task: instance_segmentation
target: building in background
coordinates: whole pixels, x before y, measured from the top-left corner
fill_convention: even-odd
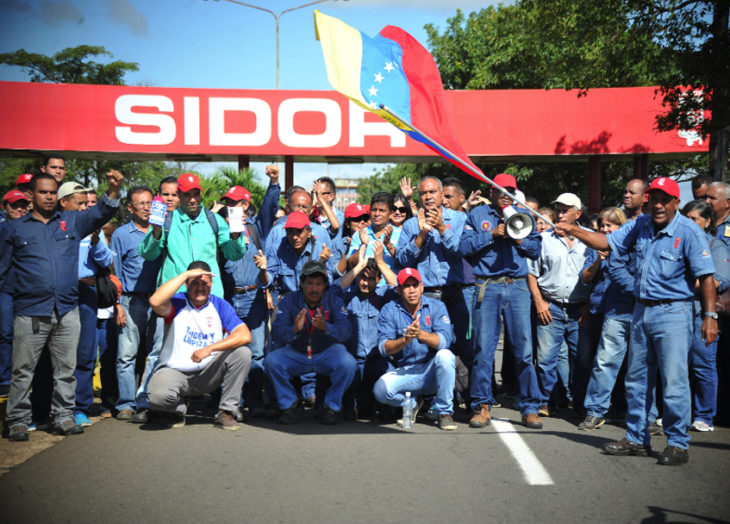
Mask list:
[[[336,187],[336,197],[334,203],[334,207],[344,212],[344,210],[349,204],[357,202],[358,194],[358,187],[360,182],[360,178],[338,178],[334,179]]]

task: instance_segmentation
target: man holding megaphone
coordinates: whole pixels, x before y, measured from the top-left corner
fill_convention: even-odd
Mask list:
[[[517,189],[516,179],[510,174],[498,174],[493,183],[503,189],[491,188],[491,205],[479,206],[469,213],[460,242],[460,250],[464,255],[473,257],[473,270],[477,281],[478,293],[473,312],[475,355],[470,385],[471,406],[474,412],[469,425],[478,429],[491,423],[490,407],[495,403],[491,385],[494,357],[503,315],[506,326],[506,335],[513,347],[520,394],[519,407],[524,425],[529,428],[542,429],[542,422],[538,415],[540,392],[536,374],[532,361],[532,333],[530,320],[531,296],[526,280],[528,272],[527,259],[537,259],[541,250],[541,239],[529,215],[514,211],[512,197]]]

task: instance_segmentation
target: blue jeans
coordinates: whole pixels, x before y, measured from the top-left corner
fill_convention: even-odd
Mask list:
[[[268,314],[264,292],[259,289],[248,293],[234,294],[231,301],[236,312],[246,325],[251,333],[251,342],[248,346],[252,355],[251,368],[243,391],[244,403],[249,407],[263,407],[263,400],[262,391],[267,382],[265,368],[264,350],[266,338],[266,322]]]
[[[701,309],[694,316],[694,327],[689,362],[692,383],[694,388],[693,401],[694,413],[692,419],[702,421],[712,426],[717,406],[718,374],[716,365],[717,341],[707,346],[702,339],[701,329],[704,318]]]
[[[479,404],[493,404],[492,379],[495,352],[498,342],[503,316],[506,330],[505,337],[511,344],[519,390],[518,408],[522,414],[537,413],[540,402],[540,391],[535,370],[532,361],[532,333],[530,320],[531,298],[526,282],[523,278],[510,284],[491,283],[485,286],[482,302],[478,301],[479,291],[476,298],[473,312],[475,351],[470,383],[471,408],[476,409]]]
[[[89,414],[89,410],[94,398],[93,385],[93,379],[97,353],[97,303],[96,288],[79,282],[79,308],[80,332],[76,355],[76,368],[74,374],[76,381],[76,404],[75,413]]]
[[[296,390],[291,383],[291,379],[308,373],[328,376],[331,384],[325,396],[324,403],[334,411],[340,411],[342,407],[342,396],[351,383],[356,372],[357,366],[355,359],[342,344],[335,343],[323,350],[313,354],[309,359],[304,352],[298,351],[287,345],[272,351],[265,357],[265,366],[275,390],[279,407],[284,410],[290,408],[297,400]]]
[[[13,317],[13,302],[12,295],[4,292],[0,292],[0,386],[8,386],[10,382],[12,366]]]
[[[601,335],[588,385],[584,404],[587,414],[596,417],[603,417],[610,407],[611,395],[628,348],[629,336],[632,321],[611,317],[605,317],[602,328]]]
[[[152,312],[147,299],[133,295],[123,294],[120,298],[120,302],[126,314],[126,325],[119,330],[116,366],[119,393],[116,405],[116,409],[120,411],[124,409],[149,409],[146,392],[146,386],[153,371],[157,364],[162,345],[163,331],[163,324],[162,319]],[[140,347],[148,357],[143,378],[138,391],[135,371],[137,356]]]
[[[411,392],[412,396],[435,394],[431,407],[439,414],[453,414],[453,395],[455,380],[455,356],[449,349],[440,349],[428,363],[414,364],[398,368],[381,376],[375,384],[373,392],[378,402],[392,406],[401,406],[406,397],[405,392]]]
[[[579,325],[578,351],[575,359],[573,363],[572,384],[572,388],[571,392],[574,408],[584,406],[585,397],[593,363],[601,337],[601,335],[604,317],[602,313],[592,314],[591,313],[585,325]]]
[[[691,403],[688,369],[689,354],[693,334],[692,303],[687,300],[651,306],[636,303],[632,322],[628,370],[626,378],[626,388],[628,408],[626,438],[631,442],[649,445],[651,436],[646,429],[656,382],[658,368],[663,389],[663,425],[668,444],[687,450],[690,438],[688,431],[691,417]]]
[[[578,323],[581,312],[581,305],[560,306],[550,301],[549,310],[553,320],[548,325],[541,325],[538,320],[537,331],[538,342],[537,361],[537,372],[540,389],[540,405],[547,405],[558,377],[557,369],[559,353],[563,342],[567,343],[569,354],[574,359],[578,349],[579,328]]]
[[[473,358],[473,338],[471,330],[471,311],[473,306],[475,286],[470,286],[448,285],[444,288],[442,299],[446,307],[454,326],[455,340],[453,346],[452,345],[454,354],[460,357],[466,366],[470,369]]]

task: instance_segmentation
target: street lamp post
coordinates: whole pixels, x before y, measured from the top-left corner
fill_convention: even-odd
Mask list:
[[[276,47],[276,89],[278,90],[280,86],[280,54],[279,31],[279,25],[281,17],[285,14],[292,11],[329,1],[330,0],[316,0],[301,5],[286,9],[277,14],[272,10],[262,7],[237,0],[226,0],[226,1],[243,6],[255,9],[269,13],[275,19]]]

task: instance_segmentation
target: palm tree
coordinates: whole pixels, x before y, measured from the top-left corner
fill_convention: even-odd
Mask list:
[[[266,192],[268,181],[265,185],[259,181],[253,169],[249,168],[240,170],[230,167],[222,167],[217,169],[213,176],[226,186],[226,188],[221,195],[231,187],[237,185],[246,188],[251,194],[252,203],[259,208]]]

